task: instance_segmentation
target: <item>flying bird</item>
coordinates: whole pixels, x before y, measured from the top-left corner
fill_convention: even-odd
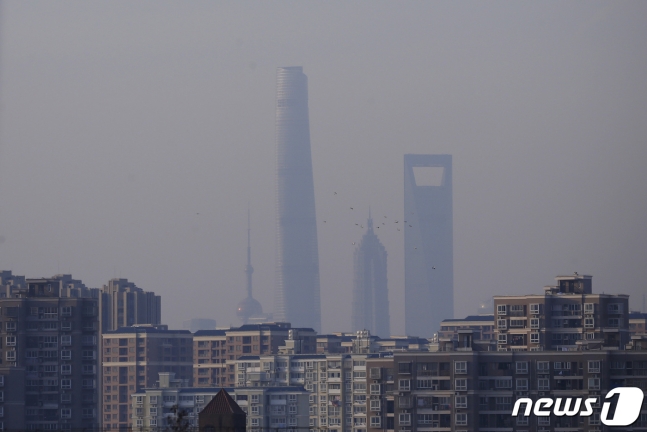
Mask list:
[[[353,210],[353,207],[350,207],[351,210]]]

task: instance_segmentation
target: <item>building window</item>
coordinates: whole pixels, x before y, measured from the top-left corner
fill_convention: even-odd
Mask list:
[[[61,409],[61,418],[64,419],[70,419],[71,417],[71,409],[69,408],[65,408]]]
[[[600,361],[598,360],[589,360],[588,363],[588,372],[591,373],[600,373]]]
[[[399,425],[402,426],[410,426],[411,424],[411,414],[409,413],[400,413],[399,416]]]
[[[588,317],[584,318],[584,328],[594,328],[594,318],[592,317]]]
[[[530,328],[533,329],[539,329],[539,319],[537,318],[531,318],[530,321]]]
[[[380,384],[371,384],[370,387],[370,394],[373,395],[378,395],[381,393],[380,388]]]
[[[66,375],[72,374],[71,373],[71,365],[67,364],[62,364],[61,367],[61,374]]]
[[[381,417],[377,416],[371,416],[370,419],[370,426],[373,428],[381,428]]]
[[[467,362],[465,361],[456,361],[455,364],[455,373],[458,374],[467,374]]]
[[[609,318],[608,321],[608,326],[611,327],[620,327],[620,324],[621,320],[617,318]]]
[[[400,379],[399,382],[398,389],[402,391],[410,391],[410,380],[406,379]]]
[[[526,378],[518,378],[520,379],[516,379],[516,389],[519,391],[527,391],[528,389],[528,379]]]
[[[455,390],[460,391],[466,391],[467,389],[467,379],[456,379],[455,382]]]
[[[456,425],[459,426],[467,425],[467,414],[465,413],[457,413],[455,417],[456,421]]]
[[[615,314],[617,314],[622,313],[623,309],[622,304],[620,303],[610,303],[612,304],[608,304],[608,313]]]
[[[506,344],[507,342],[507,334],[498,334],[498,344]]]
[[[467,396],[455,396],[456,409],[457,408],[467,408]]]
[[[540,343],[540,339],[539,334],[540,333],[534,332],[530,334],[530,343]]]
[[[500,389],[508,389],[512,388],[512,377],[500,377],[502,378],[497,378],[495,381],[495,388]]]
[[[589,425],[599,425],[600,423],[600,413],[596,413],[594,412],[589,418]]]
[[[540,391],[549,391],[550,389],[549,379],[545,378],[539,378],[538,381],[537,390]]]
[[[592,303],[585,303],[584,306],[584,313],[587,314],[593,314],[594,312],[594,304]]]
[[[507,320],[505,319],[498,319],[497,322],[497,328],[503,330],[505,330],[507,327]]]
[[[538,304],[530,304],[530,313],[533,314],[539,314],[540,312],[540,305]]]
[[[411,363],[409,362],[400,362],[398,365],[398,372],[401,374],[410,374],[411,372]]]
[[[588,389],[591,390],[599,390],[600,388],[600,378],[589,378],[588,381]]]
[[[6,339],[6,346],[16,346],[16,336],[7,336]]]
[[[540,373],[549,373],[550,368],[549,363],[548,361],[538,361],[537,364],[537,372]]]
[[[497,305],[497,314],[500,315],[506,315],[507,311],[507,305]]]
[[[528,362],[526,361],[517,361],[516,364],[516,373],[519,374],[527,374],[528,372]]]

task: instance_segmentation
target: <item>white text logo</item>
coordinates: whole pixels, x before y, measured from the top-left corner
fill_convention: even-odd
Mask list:
[[[529,398],[521,398],[516,401],[512,413],[513,418],[518,416],[522,406],[524,406],[523,416],[530,416],[531,412],[536,416],[541,417],[549,416],[553,407],[552,414],[558,417],[566,416],[571,417],[576,415],[587,417],[593,414],[593,404],[597,401],[596,397],[590,398],[555,398],[541,398],[534,402]],[[627,426],[635,422],[639,416],[644,396],[642,389],[632,387],[618,387],[608,392],[605,399],[609,399],[618,394],[615,412],[612,418],[608,418],[612,403],[607,401],[603,404],[600,419],[603,424],[609,426]]]

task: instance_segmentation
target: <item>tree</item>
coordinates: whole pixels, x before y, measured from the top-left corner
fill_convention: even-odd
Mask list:
[[[190,423],[188,419],[187,420],[188,413],[186,410],[182,409],[176,404],[170,408],[171,412],[175,415],[173,417],[169,415],[167,418],[168,428],[169,429],[174,432],[188,432],[190,429]]]

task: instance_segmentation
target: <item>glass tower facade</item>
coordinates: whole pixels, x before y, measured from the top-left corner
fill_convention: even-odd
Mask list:
[[[276,269],[274,321],[289,322],[295,327],[308,327],[320,332],[321,326],[319,267],[312,163],[309,124],[307,78],[300,67],[284,67],[278,69],[277,78],[275,138],[277,163],[276,188],[277,258]]]
[[[410,155],[404,155],[405,261],[405,328],[407,335],[428,337],[439,331],[440,321],[453,317],[454,306],[453,285],[453,233],[452,210],[452,155]]]

